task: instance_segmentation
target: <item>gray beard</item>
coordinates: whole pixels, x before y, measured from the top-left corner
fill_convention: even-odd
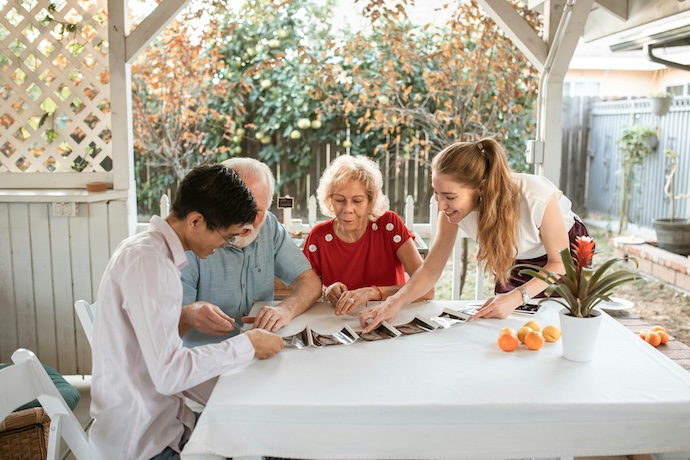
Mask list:
[[[236,237],[235,241],[232,245],[241,250],[245,248],[255,241],[258,236],[259,230],[264,224],[266,220],[268,215],[268,210],[264,215],[263,219],[257,227],[255,227],[251,224],[247,224],[244,228],[249,229],[251,233],[247,236],[243,237]]]
[[[236,237],[234,241],[232,245],[239,249],[243,249],[248,246],[255,241],[258,236],[258,230],[250,225],[247,227],[251,227],[251,232],[248,236],[242,237]]]

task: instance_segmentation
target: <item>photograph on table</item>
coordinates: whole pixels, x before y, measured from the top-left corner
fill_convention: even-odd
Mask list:
[[[437,324],[442,328],[448,328],[465,322],[471,317],[473,313],[466,311],[454,310],[445,308],[440,315],[430,319]]]
[[[395,338],[401,335],[402,333],[388,323],[384,321],[381,325],[372,331],[365,334],[360,331],[359,336],[363,341],[375,341],[387,339]]]
[[[514,313],[531,315],[535,315],[541,307],[541,303],[538,299],[534,301],[531,301],[524,305],[518,306],[514,311]]]
[[[311,331],[311,337],[313,347],[321,348],[326,346],[339,345],[348,345],[355,342],[360,337],[346,324],[341,331],[328,335],[318,333],[314,331]]]
[[[423,318],[425,317],[416,316],[413,320],[408,323],[400,325],[394,327],[403,335],[411,335],[419,333],[432,331],[439,327],[438,324],[434,323],[429,319]]]
[[[301,349],[308,347],[310,344],[309,339],[310,335],[307,327],[299,333],[294,334],[290,336],[283,337],[283,341],[286,348],[287,347]]]

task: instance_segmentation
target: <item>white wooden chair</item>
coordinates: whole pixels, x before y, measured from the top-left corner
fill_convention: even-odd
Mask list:
[[[89,455],[88,438],[77,419],[46,372],[39,360],[31,351],[21,348],[13,353],[12,358],[14,365],[0,369],[0,421],[17,408],[37,398],[45,411],[51,419],[47,459],[52,460],[58,460],[60,455],[60,439],[64,438],[68,446],[77,460],[88,459]]]
[[[90,345],[92,345],[92,340],[93,324],[95,313],[96,303],[90,304],[84,300],[76,300],[74,307],[80,322]]]

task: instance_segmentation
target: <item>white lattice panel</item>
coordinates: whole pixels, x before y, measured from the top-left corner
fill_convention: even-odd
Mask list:
[[[0,148],[0,173],[35,172],[70,172],[85,159],[84,172],[107,172],[112,170],[112,158],[107,30],[107,0],[0,0]]]

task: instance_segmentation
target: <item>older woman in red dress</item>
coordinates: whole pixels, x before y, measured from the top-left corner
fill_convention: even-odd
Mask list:
[[[333,304],[337,315],[346,314],[369,301],[380,301],[397,292],[406,282],[406,275],[411,276],[423,263],[413,241],[414,237],[397,214],[388,210],[386,199],[382,192],[383,180],[379,167],[371,160],[362,156],[340,155],[324,172],[320,180],[317,195],[322,214],[333,218],[315,226],[305,241],[304,252],[316,272],[322,279],[325,298]],[[433,299],[434,292],[433,288],[420,299]]]

